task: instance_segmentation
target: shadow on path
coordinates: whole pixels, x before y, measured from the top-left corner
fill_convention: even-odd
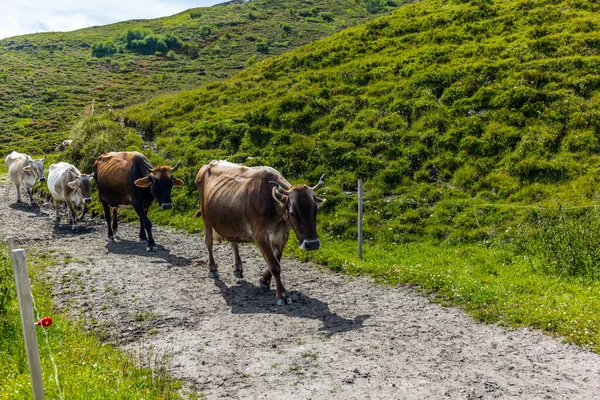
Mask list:
[[[162,259],[170,264],[169,268],[174,267],[182,267],[191,263],[190,259],[171,254],[170,250],[162,246],[157,244],[157,252],[146,251],[147,246],[146,242],[134,241],[123,239],[117,239],[115,243],[109,242],[107,245],[107,249],[109,253],[120,254],[134,256],[140,256],[157,259]]]
[[[222,280],[216,279],[215,284],[230,307],[233,314],[257,314],[266,313],[287,315],[291,317],[320,320],[324,325],[318,330],[327,332],[329,336],[337,333],[346,332],[362,328],[364,323],[370,316],[369,314],[357,316],[353,319],[346,319],[332,312],[327,303],[299,292],[288,292],[294,303],[286,306],[277,306],[273,290],[267,291],[244,280],[238,280],[237,286],[228,287]]]

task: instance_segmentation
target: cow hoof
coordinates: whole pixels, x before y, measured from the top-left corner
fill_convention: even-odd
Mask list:
[[[291,298],[289,297],[288,297],[284,300],[286,300],[286,304],[291,305],[293,303]]]
[[[157,246],[155,245],[151,245],[153,246],[148,246],[146,249],[147,252],[157,252]]]
[[[243,277],[243,272],[238,270],[236,270],[233,272],[235,277],[239,279],[242,279]]]
[[[147,239],[145,238],[139,238],[139,242],[141,243],[142,242],[147,242]]]
[[[264,290],[265,291],[269,291],[270,289],[270,282],[265,284],[261,278],[259,281],[260,288]]]
[[[110,243],[115,243],[115,241],[114,237],[110,237],[108,238]]]
[[[22,200],[21,199],[17,199],[16,202],[18,204],[22,203]]]
[[[277,305],[280,306],[286,305],[286,300],[284,299],[277,299]]]
[[[217,271],[210,271],[208,275],[210,279],[218,279],[219,277],[219,275]]]

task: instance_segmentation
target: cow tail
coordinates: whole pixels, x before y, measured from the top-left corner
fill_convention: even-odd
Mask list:
[[[202,210],[200,209],[194,214],[193,218],[197,218],[201,216],[202,214]]]

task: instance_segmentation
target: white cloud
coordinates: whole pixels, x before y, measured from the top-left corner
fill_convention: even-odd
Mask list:
[[[174,14],[195,7],[204,7],[219,3],[221,0],[93,0],[89,1],[67,0],[23,0],[19,1],[7,0],[0,0],[0,39],[30,33],[53,31],[69,31],[96,25],[102,25],[132,19],[151,19]]]

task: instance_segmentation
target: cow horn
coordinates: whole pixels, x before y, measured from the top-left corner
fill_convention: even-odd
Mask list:
[[[289,195],[290,193],[289,191],[284,189],[280,184],[274,181],[269,181],[269,183],[271,183],[275,185],[279,193],[286,195]]]
[[[325,183],[324,179],[325,175],[324,173],[320,178],[319,182],[311,189],[314,191],[315,191],[322,187]]]
[[[179,160],[174,167],[171,168],[171,171],[173,171],[177,170],[181,162],[181,160]]]

